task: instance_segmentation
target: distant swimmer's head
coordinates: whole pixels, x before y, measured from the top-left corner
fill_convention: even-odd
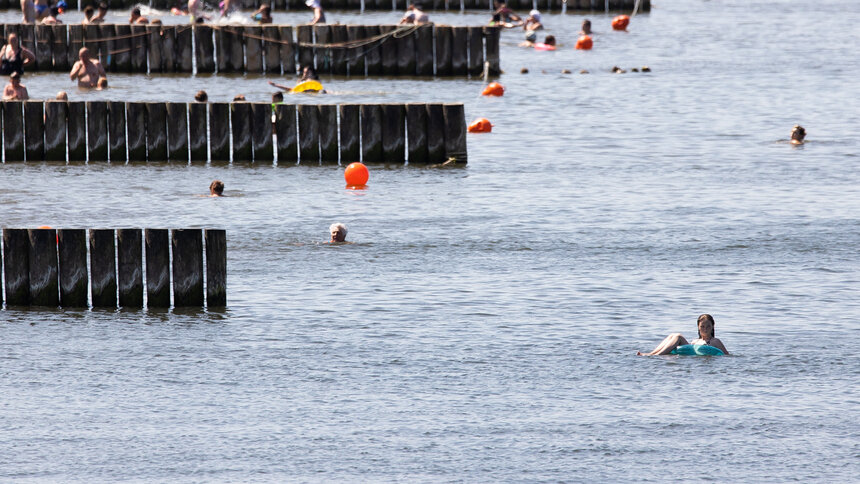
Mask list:
[[[106,77],[100,77],[97,82],[97,88],[100,89],[106,89],[108,86],[108,81]]]
[[[799,125],[795,125],[792,130],[791,135],[791,144],[803,144],[806,133],[805,129]]]
[[[554,36],[552,35],[547,35],[544,40],[544,44],[552,46],[556,46],[556,40]]]
[[[344,242],[348,231],[348,229],[346,225],[342,223],[335,223],[330,226],[331,243],[335,243]]]
[[[526,40],[529,42],[536,42],[537,40],[537,35],[536,31],[532,30],[533,31],[527,31],[525,35]]]
[[[208,100],[208,95],[205,90],[201,90],[196,93],[194,97],[195,101],[200,102],[207,102]]]
[[[706,341],[714,338],[715,332],[715,324],[714,320],[712,316],[708,314],[703,314],[698,317],[697,323],[698,327],[699,338],[706,340]]]
[[[541,20],[541,15],[539,11],[535,9],[534,9],[530,11],[529,17],[538,22],[542,21]]]
[[[279,92],[272,95],[272,103],[277,104],[277,103],[281,103],[284,101],[284,97],[282,92]]]
[[[218,197],[223,196],[224,187],[224,183],[219,180],[214,180],[210,185],[210,196]]]
[[[581,30],[583,34],[589,35],[592,33],[591,28],[591,21],[587,19],[584,19],[582,23]]]
[[[68,94],[64,91],[59,91],[56,96],[56,100],[64,101],[68,101]]]

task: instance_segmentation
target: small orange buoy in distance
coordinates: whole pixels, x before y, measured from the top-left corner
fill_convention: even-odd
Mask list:
[[[484,90],[483,89],[482,95],[487,96],[504,96],[505,88],[501,84],[496,82],[491,82],[493,83],[488,84]]]
[[[622,31],[626,31],[627,25],[628,27],[631,18],[627,15],[621,15],[614,17],[611,23],[613,30]]]
[[[474,121],[468,127],[468,132],[473,133],[488,133],[492,131],[492,125],[488,119],[484,118],[479,118]]]
[[[591,50],[593,46],[593,41],[591,37],[587,35],[581,35],[578,39],[575,45],[575,49],[580,50]]]
[[[364,186],[367,182],[369,178],[369,172],[367,167],[363,164],[359,162],[354,162],[347,166],[344,172],[345,180],[348,186]]]

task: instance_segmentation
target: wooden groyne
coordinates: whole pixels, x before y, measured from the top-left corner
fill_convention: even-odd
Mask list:
[[[75,308],[143,308],[167,308],[171,306],[171,286],[174,307],[226,307],[226,234],[225,230],[197,229],[24,229],[4,228],[2,235],[2,255],[5,305]]]
[[[145,161],[195,163],[230,160],[234,163],[266,163],[316,165],[342,162],[433,164],[447,161],[466,162],[466,124],[463,104],[382,104],[298,105],[242,102],[226,103],[121,102],[107,101],[74,102],[60,101],[3,101],[2,109],[3,160],[7,163],[34,161],[140,162]]]
[[[68,72],[77,59],[81,47],[88,47],[93,57],[100,60],[108,72],[147,73],[222,73],[226,72],[294,75],[305,65],[315,66],[318,73],[349,76],[481,76],[486,60],[491,75],[500,74],[499,49],[499,27],[456,27],[440,25],[404,26],[317,25],[215,26],[203,25],[155,26],[120,24],[86,25],[56,25],[0,24],[3,43],[9,34],[16,32],[23,46],[35,52],[36,62],[27,66],[27,71],[53,71]]]
[[[411,0],[324,0],[323,5],[326,10],[346,10],[403,11]],[[567,12],[608,11],[630,13],[634,8],[635,0],[567,0]],[[491,10],[493,0],[424,0],[423,4],[425,11]],[[507,6],[513,9],[526,11],[535,8],[544,11],[557,12],[562,11],[563,4],[562,0],[507,0]],[[308,11],[303,0],[241,0],[237,3],[243,8],[256,8],[265,3],[270,4],[274,10],[281,11],[285,10]],[[148,1],[128,0],[106,0],[111,9],[129,9],[136,5],[143,5],[166,11],[175,6],[173,0],[152,0]],[[20,9],[18,2],[10,0],[0,0],[0,9]],[[81,8],[91,2],[81,0],[66,0],[69,9]],[[650,11],[650,0],[640,0],[640,10],[644,12]]]

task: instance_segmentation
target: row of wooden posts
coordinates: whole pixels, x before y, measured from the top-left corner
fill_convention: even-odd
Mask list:
[[[78,308],[143,308],[167,308],[171,306],[171,285],[174,307],[226,307],[226,234],[225,230],[197,229],[58,229],[16,229],[4,228],[2,236],[2,254],[4,285],[4,301],[7,306],[32,306]]]
[[[323,7],[328,10],[403,10],[414,0],[323,0]],[[567,11],[618,11],[631,12],[635,4],[635,0],[567,0]],[[425,0],[421,2],[425,10],[440,10],[491,9],[494,0]],[[308,11],[304,0],[237,0],[236,4],[243,8],[256,8],[263,4],[269,4],[275,10],[289,10]],[[562,11],[563,0],[507,0],[507,6],[516,10],[528,10],[534,8],[544,11]],[[128,9],[140,4],[167,11],[177,3],[172,0],[151,0],[147,1],[129,0],[103,0],[113,9]],[[98,0],[66,0],[69,9],[99,4]],[[0,0],[0,9],[19,8],[17,0]],[[640,0],[641,11],[650,11],[650,0]]]
[[[432,164],[453,160],[466,163],[466,124],[463,104],[381,104],[299,105],[240,102],[226,103],[127,102],[103,101],[76,102],[57,101],[5,101],[0,103],[4,163],[27,161],[78,161],[101,162],[169,161],[180,162],[232,161],[236,163],[266,163],[316,165],[354,162]]]
[[[456,27],[430,24],[422,26],[303,25],[295,27],[287,25],[245,26],[235,25],[214,26],[204,25],[154,26],[122,24],[69,25],[0,24],[3,43],[9,34],[16,33],[24,46],[34,52],[37,61],[26,68],[30,71],[68,71],[77,59],[80,47],[87,46],[93,57],[99,59],[107,71],[137,73],[177,72],[194,73],[234,72],[295,75],[304,66],[316,66],[317,73],[354,76],[478,76],[482,74],[485,61],[489,62],[489,75],[499,75],[499,27]]]

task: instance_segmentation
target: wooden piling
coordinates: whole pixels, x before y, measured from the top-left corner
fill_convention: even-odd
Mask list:
[[[331,73],[337,75],[348,75],[346,49],[342,48],[331,48]],[[332,32],[331,39],[332,43],[337,44],[342,44],[348,40],[347,27],[346,25],[331,25]]]
[[[394,76],[398,74],[398,54],[396,41],[393,36],[388,36],[383,39],[380,47],[382,67],[382,74]],[[397,29],[397,26],[391,25],[381,25],[379,28],[380,34],[384,34],[392,32]]]
[[[207,307],[226,307],[227,250],[226,237],[226,230],[205,229],[206,253],[206,257]]]
[[[86,101],[87,119],[87,133],[88,161],[108,161],[108,143],[107,120],[107,103],[100,101]]]
[[[319,134],[320,146],[320,159],[323,164],[337,164],[339,151],[338,142],[338,111],[336,105],[318,105]]]
[[[244,36],[243,38],[245,50],[246,63],[244,72],[249,73],[263,73],[263,44],[261,39],[262,35],[262,28],[255,26],[246,26],[244,29]]]
[[[86,102],[67,102],[67,136],[68,158],[69,162],[82,161],[86,161],[87,157],[86,134],[85,115],[86,117]]]
[[[427,114],[427,150],[428,156],[427,161],[432,164],[445,162],[446,158],[445,155],[446,151],[445,134],[445,121],[442,104],[426,104]]]
[[[111,53],[117,49],[116,30],[116,25],[112,24],[101,24],[96,27],[98,27],[98,36],[100,47],[100,54],[101,62],[107,72],[113,72],[117,71],[117,61],[119,57],[127,58],[127,52],[122,55]]]
[[[295,47],[293,38],[293,29],[289,26],[278,26],[278,30],[281,42],[280,44],[280,60],[282,67],[282,72],[285,74],[294,74],[297,72],[296,68]]]
[[[28,229],[29,243],[29,260],[30,306],[36,306],[55,307],[59,306],[58,268],[57,255],[57,235],[55,229]]]
[[[416,73],[420,76],[433,76],[434,72],[434,61],[433,48],[434,44],[433,33],[433,25],[422,25],[414,32],[415,41],[416,63]]]
[[[146,135],[147,161],[167,161],[167,156],[166,110],[166,104],[162,102],[146,102]]]
[[[145,229],[146,279],[147,304],[148,308],[166,308],[170,306],[170,272],[169,249],[169,238],[167,229]]]
[[[90,259],[91,297],[93,307],[117,307],[116,257],[114,231],[110,229],[98,229],[89,231]]]
[[[60,305],[66,308],[78,307],[83,308],[88,307],[88,281],[86,239],[86,231],[82,229],[59,229],[57,233],[59,268]]]
[[[147,26],[136,24],[131,26],[131,72],[140,73],[147,73]]]
[[[396,49],[397,61],[397,71],[399,75],[407,75],[412,76],[416,74],[416,32],[411,32],[410,34],[394,39]]]
[[[29,259],[29,236],[26,229],[12,229],[4,228],[3,233],[3,253],[6,306],[25,306],[29,304],[30,300]]]
[[[360,146],[360,110],[359,105],[351,104],[343,104],[339,106],[340,124],[340,159],[343,164],[348,164],[354,162],[360,161],[361,157]]]
[[[324,74],[331,74],[331,49],[323,48],[314,48],[314,55],[316,62],[316,72]],[[331,44],[331,27],[328,25],[314,25],[315,44]]]
[[[180,72],[191,73],[193,70],[193,59],[192,50],[193,38],[192,25],[181,25],[176,28],[176,70]]]
[[[24,101],[24,122],[26,127],[25,134],[25,155],[27,161],[44,161],[44,114],[42,101]]]
[[[232,159],[233,163],[249,163],[253,160],[252,147],[250,104],[246,102],[234,102],[230,104],[231,118],[231,128],[233,144],[232,155]]]
[[[45,152],[44,159],[48,161],[66,161],[66,102],[62,101],[46,101],[45,106]]]
[[[300,162],[303,165],[318,165],[320,160],[319,143],[319,125],[318,110],[315,105],[303,104],[297,107],[298,111],[298,115]]]
[[[230,105],[227,103],[209,103],[209,126],[210,156],[212,161],[230,161],[230,135],[229,126]]]
[[[172,26],[162,26],[161,31],[161,42],[162,46],[161,53],[162,61],[161,72],[176,72],[177,68],[176,55],[176,27]]]
[[[499,51],[500,27],[490,26],[485,26],[484,28],[485,46],[485,61],[489,63],[489,74],[492,75],[497,76],[501,73]]]
[[[365,60],[364,47],[354,47],[345,50],[346,60],[349,76],[365,76]],[[348,25],[346,31],[348,40],[352,42],[358,40],[364,39],[366,35],[364,26]]]
[[[264,71],[269,74],[281,74],[281,47],[280,42],[279,27],[274,25],[264,25],[261,29],[262,36],[265,38],[264,42],[265,60]]]
[[[217,69],[219,73],[230,72],[232,64],[230,60],[231,43],[233,40],[233,34],[221,27],[220,27],[215,30],[215,40],[217,47]]]
[[[243,48],[244,44],[243,33],[244,35],[244,28],[240,26],[232,25],[225,27],[223,27],[233,32],[233,37],[230,46],[230,69],[234,72],[244,72],[245,65],[244,52]]]
[[[3,101],[3,133],[4,141],[3,145],[5,160],[6,163],[25,160],[23,112],[23,103],[19,101]]]
[[[52,32],[53,42],[52,47],[53,67],[55,71],[65,72],[70,70],[71,64],[69,64],[69,43],[67,39],[68,25],[52,25]]]
[[[128,130],[127,141],[128,157],[128,161],[132,162],[139,161],[145,161],[147,158],[146,148],[147,150],[146,103],[140,102],[130,102],[126,104],[126,115]]]
[[[196,59],[196,67],[198,73],[211,73],[215,72],[215,56],[213,34],[212,27],[206,25],[198,24],[194,26],[194,35]]]
[[[254,162],[270,164],[274,161],[272,113],[272,108],[270,103],[250,103],[251,130]]]
[[[366,163],[376,163],[384,161],[383,155],[382,136],[382,107],[378,105],[364,104],[360,106],[361,128],[362,161]]]
[[[128,158],[127,152],[126,129],[126,106],[125,102],[111,101],[107,102],[108,110],[108,144],[109,158],[112,163],[124,164]],[[142,129],[142,127],[133,126],[133,129]]]
[[[35,44],[35,48],[34,52],[36,61],[34,70],[47,71],[53,70],[53,57],[52,53],[53,39],[53,30],[51,25],[42,25],[38,24],[33,26],[34,30]]]
[[[172,102],[166,103],[168,146],[167,160],[187,163],[189,161],[188,144],[188,126],[187,119],[188,111],[186,103]]]
[[[299,44],[298,48],[299,70],[306,66],[314,66],[314,56],[313,49],[309,47],[303,47]],[[309,25],[299,25],[297,28],[297,42],[300,44],[308,44],[313,42],[313,26]]]
[[[386,163],[405,163],[405,110],[403,104],[384,104],[382,107],[382,142],[383,158]]]
[[[149,34],[148,39],[149,72],[155,73],[163,71],[163,40],[161,34],[161,26],[157,25],[150,25],[145,28]]]
[[[84,34],[83,39],[84,45],[89,51],[91,59],[98,59],[101,63],[106,59],[102,57],[101,51],[106,51],[106,46],[103,47],[102,42],[98,41],[101,37],[99,25],[95,24],[88,24],[83,26],[83,32]],[[108,70],[107,64],[103,64],[104,68]],[[76,55],[74,60],[78,60],[78,55]]]
[[[173,290],[175,307],[192,306],[203,306],[204,302],[203,281],[203,260],[202,231],[198,229],[171,229],[172,239],[173,265]]]
[[[131,51],[132,43],[131,34],[132,32],[131,25],[121,24],[115,24],[115,31],[116,39],[112,42],[114,46],[110,50],[116,72],[132,72],[132,55]]]
[[[118,286],[120,307],[143,308],[143,283],[142,250],[142,229],[117,229]]]
[[[451,26],[436,26],[435,31],[435,48],[436,76],[448,76],[452,74],[452,51],[453,31]]]
[[[484,62],[484,50],[483,33],[481,27],[468,27],[468,65],[467,70],[469,75],[473,77],[479,76],[482,74]]]
[[[278,164],[286,166],[295,163],[298,159],[297,123],[296,118],[296,105],[277,104],[275,111],[275,131],[277,139],[278,149]]]
[[[422,104],[406,104],[406,110],[408,157],[408,161],[410,165],[422,165],[427,164],[428,153],[427,150],[427,112],[426,105]]]
[[[383,71],[382,66],[381,41],[378,41],[364,46],[364,62],[366,66],[367,75],[371,76],[380,75]],[[364,26],[364,34],[365,38],[371,38],[380,35],[380,28],[377,26]]]
[[[467,130],[464,113],[464,108],[463,104],[443,104],[443,111],[445,122],[445,137],[446,159],[454,159],[459,163],[464,163],[467,161],[466,134]]]
[[[84,29],[82,25],[70,24],[68,25],[69,47],[67,53],[67,63],[64,70],[69,69],[79,60],[79,51],[84,45]],[[55,54],[63,54],[59,52],[55,50]]]
[[[189,132],[190,158],[192,162],[204,162],[208,159],[207,110],[207,104],[194,102],[189,104]]]
[[[469,46],[468,31],[466,27],[457,27],[452,29],[452,39],[451,50],[452,54],[451,61],[451,74],[459,76],[464,76],[468,74],[468,58]]]

